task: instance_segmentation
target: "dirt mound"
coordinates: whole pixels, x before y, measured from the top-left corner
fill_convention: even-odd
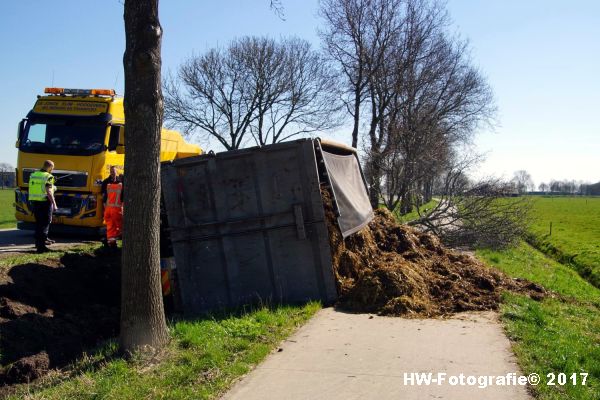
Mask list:
[[[545,293],[543,288],[528,281],[512,279],[498,271],[484,265],[472,256],[445,248],[435,236],[399,224],[388,210],[376,210],[374,220],[365,228],[344,240],[335,221],[335,216],[331,209],[329,196],[325,190],[323,195],[326,209],[334,269],[339,296],[338,307],[352,311],[373,312],[385,315],[419,316],[423,317],[444,315],[462,311],[497,309],[502,291],[509,290],[526,293],[535,298],[543,297]]]
[[[14,382],[30,382],[42,376],[48,372],[50,364],[49,355],[44,351],[31,356],[24,357],[15,362],[5,373],[5,381],[9,383]]]
[[[99,252],[95,254],[87,253],[82,254],[70,253],[57,260],[52,260],[15,266],[0,274],[0,343],[1,355],[0,380],[0,396],[8,390],[6,385],[29,382],[45,374],[48,370],[63,367],[81,356],[83,352],[92,348],[102,340],[118,334],[120,292],[120,261],[118,255],[106,255]]]

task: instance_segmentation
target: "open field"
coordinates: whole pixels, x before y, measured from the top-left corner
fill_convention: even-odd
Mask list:
[[[531,229],[532,235],[530,242],[540,250],[565,264],[569,264],[594,285],[600,288],[600,197],[532,197],[533,207],[533,216]],[[552,221],[552,233],[550,236],[550,225]]]
[[[486,250],[478,250],[477,255],[490,265],[502,270],[512,277],[521,277],[535,282],[556,293],[555,295],[538,302],[516,294],[505,294],[501,308],[501,316],[521,368],[525,374],[537,373],[541,376],[543,384],[536,386],[534,390],[539,399],[600,399],[600,306],[600,290],[587,282],[571,269],[544,255],[527,244],[522,243],[519,247],[498,252]],[[548,373],[566,373],[569,377],[574,373],[589,373],[585,386],[570,384],[550,386],[546,385]],[[578,375],[577,379],[580,384],[582,376]]]
[[[15,210],[13,205],[15,193],[13,188],[9,189],[0,189],[0,229],[5,229],[12,228],[16,227]]]

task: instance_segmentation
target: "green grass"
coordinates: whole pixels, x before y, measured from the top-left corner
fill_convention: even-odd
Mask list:
[[[419,218],[419,213],[415,207],[413,207],[413,210],[409,213],[402,215],[400,215],[397,211],[394,213],[400,223],[406,223],[415,220]],[[438,200],[431,200],[431,201],[420,206],[419,210],[420,210],[421,214],[427,214],[427,212],[431,210],[438,204]]]
[[[93,252],[102,247],[102,244],[98,243],[94,243],[92,244],[85,244],[67,248],[58,250],[52,250],[51,252],[38,254],[36,253],[32,253],[12,255],[0,258],[0,271],[3,271],[13,266],[30,263],[34,263],[49,259],[58,259],[68,253],[73,253],[77,254]]]
[[[537,283],[548,289],[567,297],[583,301],[595,302],[600,307],[600,290],[591,285],[570,268],[546,256],[526,243],[522,243],[518,246],[504,251],[478,250],[477,255],[481,256],[489,264],[504,271],[510,276],[524,278]]]
[[[15,228],[16,224],[14,202],[15,194],[14,189],[0,189],[0,229],[4,229]]]
[[[502,270],[511,276],[525,278],[542,285],[555,293],[553,297],[549,297],[539,302],[520,295],[512,294],[504,294],[501,315],[507,334],[513,342],[513,348],[524,374],[537,373],[542,377],[543,384],[533,387],[538,399],[600,399],[600,290],[587,282],[571,269],[544,255],[527,244],[523,243],[517,247],[502,251],[479,250],[476,254],[490,265]],[[586,386],[563,385],[549,386],[545,385],[547,373],[562,373],[568,374],[585,372],[589,374]]]
[[[532,197],[533,208],[532,212],[533,220],[531,228],[532,236],[529,241],[538,249],[562,262],[570,265],[597,287],[600,287],[600,197]],[[550,222],[552,222],[552,235],[549,235],[550,229]]]

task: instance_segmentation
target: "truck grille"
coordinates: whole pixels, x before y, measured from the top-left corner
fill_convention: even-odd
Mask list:
[[[57,209],[54,213],[61,215],[70,216],[77,215],[81,208],[81,198],[77,198],[72,196],[64,195],[57,195],[55,198],[57,205]]]
[[[52,174],[55,178],[56,183],[54,184],[58,187],[87,187],[87,182],[88,176],[87,172],[67,171],[58,171],[54,170]],[[36,170],[34,169],[23,169],[23,179],[24,183],[28,183],[30,175]]]

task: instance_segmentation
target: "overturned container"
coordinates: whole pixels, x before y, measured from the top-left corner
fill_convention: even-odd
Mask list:
[[[190,315],[253,303],[296,303],[317,299],[326,304],[334,302],[337,297],[321,189],[330,190],[341,232],[347,236],[361,229],[373,218],[364,180],[355,150],[346,146],[317,139],[304,139],[283,143],[181,159],[162,165],[162,190],[177,271],[178,293],[184,313]]]

